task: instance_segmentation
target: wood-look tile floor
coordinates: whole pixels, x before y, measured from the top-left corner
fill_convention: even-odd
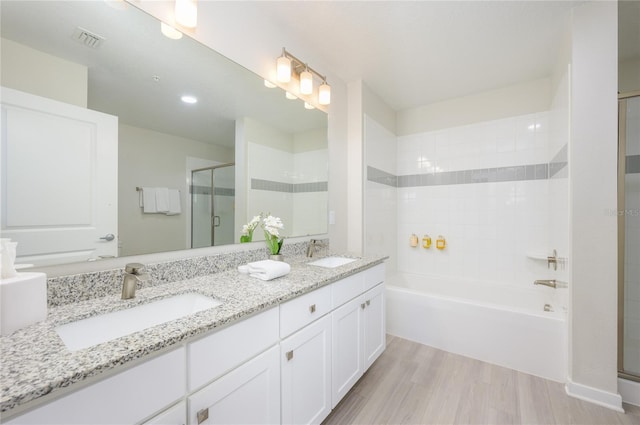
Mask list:
[[[443,351],[393,336],[387,336],[387,349],[338,405],[322,425],[345,424],[585,424],[631,424],[640,425],[640,407],[624,404],[625,414],[567,396],[563,384]]]

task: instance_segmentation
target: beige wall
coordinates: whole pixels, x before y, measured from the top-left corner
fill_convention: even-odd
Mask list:
[[[187,180],[187,156],[225,163],[234,162],[234,150],[174,136],[128,125],[120,124],[119,128],[118,191],[119,201],[118,234],[120,243],[119,256],[144,253],[185,249],[187,244],[187,202],[190,202]],[[139,204],[139,193],[135,188],[144,186],[180,189],[182,214],[169,216],[162,214],[143,214]]]
[[[397,117],[397,136],[436,130],[514,116],[544,111],[549,109],[551,102],[551,82],[549,78],[544,78],[477,94],[448,100],[398,112]]]
[[[33,94],[87,108],[88,77],[88,71],[87,67],[47,54],[7,39],[1,38],[0,43],[0,62],[1,66],[0,79],[0,85]]]
[[[640,90],[640,57],[635,59],[627,60],[619,63],[618,76],[618,84],[619,92],[622,93]]]

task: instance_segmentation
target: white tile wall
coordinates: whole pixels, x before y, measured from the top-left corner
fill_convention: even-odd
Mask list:
[[[550,250],[548,230],[549,224],[549,180],[529,180],[508,182],[398,188],[398,223],[397,248],[398,270],[415,273],[531,286],[534,279],[549,278],[546,263],[528,258],[527,253],[546,253]],[[520,116],[431,132],[398,137],[397,175],[548,163],[550,111]],[[415,248],[408,246],[411,233],[416,233],[421,239],[424,234],[430,235],[433,241],[441,234],[447,239],[446,250]]]
[[[364,255],[385,255],[390,257],[387,263],[387,271],[394,271],[396,267],[397,210],[396,188],[378,183],[366,181],[365,186],[365,210],[364,214],[365,228]],[[396,153],[397,149],[396,136],[370,117],[365,116],[364,122],[365,134],[365,164],[386,172],[392,175],[396,175]]]
[[[252,190],[250,186],[246,189],[249,193],[247,204],[248,219],[261,212],[274,214],[282,219],[285,227],[282,233],[286,235],[300,235],[326,233],[327,229],[327,192],[292,193],[258,190]],[[249,171],[248,182],[249,186],[252,178],[293,184],[328,181],[328,150],[324,149],[294,153],[284,151],[256,143],[248,143],[249,159],[247,168]],[[255,240],[260,240],[262,236],[261,232],[257,232],[253,235]],[[296,216],[302,219],[296,221]]]

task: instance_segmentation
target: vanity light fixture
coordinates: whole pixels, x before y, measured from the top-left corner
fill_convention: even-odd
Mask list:
[[[277,81],[284,83],[288,83],[291,78],[291,61],[285,54],[286,52],[283,47],[283,54],[277,60],[276,67]]]
[[[287,51],[283,48],[281,56],[277,58],[276,65],[276,69],[277,81],[283,83],[287,83],[291,81],[292,74],[298,76],[300,86],[299,87],[300,94],[305,95],[311,95],[313,92],[313,77],[316,76],[322,83],[318,89],[318,103],[321,105],[329,105],[331,89],[326,80],[326,76],[322,75],[318,72]]]
[[[273,88],[277,87],[277,85],[270,81],[266,79],[264,79],[264,86],[268,88]]]
[[[326,83],[326,79],[324,79],[322,84],[319,86],[318,93],[318,100],[320,105],[329,105],[331,100],[331,87]]]
[[[160,23],[161,27],[161,33],[168,38],[175,40],[181,39],[183,35],[181,32],[169,25],[163,22]]]
[[[181,98],[182,102],[189,104],[193,104],[197,103],[198,99],[194,96],[188,95],[183,95]]]
[[[305,109],[311,110],[316,108],[315,107],[307,102],[304,102],[304,105]]]
[[[175,20],[180,26],[188,28],[195,28],[197,24],[197,0],[175,0]]]
[[[287,91],[285,93],[285,97],[290,100],[294,100],[298,98],[293,94]]]
[[[306,66],[305,70],[300,73],[300,92],[304,95],[308,95],[312,94],[313,90],[313,78],[312,74],[308,71],[308,66]]]

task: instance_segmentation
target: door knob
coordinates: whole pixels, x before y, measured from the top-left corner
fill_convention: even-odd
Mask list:
[[[115,236],[112,234],[110,233],[105,236],[99,238],[102,240],[109,241],[111,241],[115,239]]]

